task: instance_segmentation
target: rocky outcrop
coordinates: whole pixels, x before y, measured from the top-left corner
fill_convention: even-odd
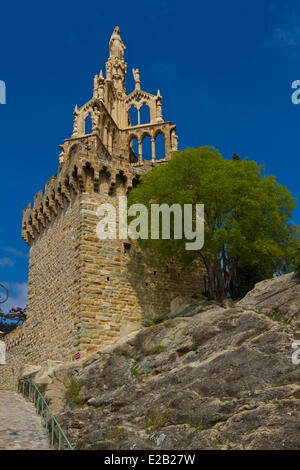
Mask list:
[[[300,294],[300,284],[291,274],[256,285],[253,291],[235,305],[227,301],[223,306],[203,299],[178,308],[162,323],[139,330],[117,344],[88,359],[68,368],[64,366],[65,383],[68,399],[62,402],[63,410],[58,415],[58,419],[76,449],[300,449],[299,435],[300,427],[300,365],[293,364],[292,357],[296,331],[293,324],[296,320]]]
[[[254,289],[247,294],[237,305],[242,306],[240,307],[254,309],[257,311],[263,312],[278,320],[285,321],[298,329],[300,325],[300,285],[299,276],[296,276],[292,273],[263,281],[257,284]]]

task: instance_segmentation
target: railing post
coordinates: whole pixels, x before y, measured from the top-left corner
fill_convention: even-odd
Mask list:
[[[51,439],[51,444],[53,448],[54,442],[54,420],[52,415],[52,421],[51,419],[52,424],[52,428]]]
[[[48,434],[48,408],[46,408],[46,431]]]
[[[43,417],[44,407],[44,403],[42,399],[41,410],[41,423],[43,423]]]

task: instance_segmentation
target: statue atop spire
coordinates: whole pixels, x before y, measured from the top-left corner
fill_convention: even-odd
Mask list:
[[[114,30],[110,39],[109,46],[110,53],[110,57],[116,57],[120,59],[123,59],[124,55],[124,51],[126,48],[120,36],[120,29],[117,25]]]
[[[162,97],[159,89],[156,95],[149,93],[142,89],[141,85],[140,68],[131,68],[134,80],[134,90],[127,94],[125,77],[127,72],[127,66],[124,56],[125,46],[120,35],[120,28],[116,25],[109,40],[109,56],[106,63],[106,74],[101,71],[93,77],[93,92],[92,99],[81,107],[76,106],[74,112],[73,133],[70,141],[88,136],[97,136],[107,150],[106,159],[119,152],[124,152],[130,163],[142,162],[142,142],[145,136],[151,137],[152,162],[156,160],[155,141],[158,135],[163,135],[165,140],[165,159],[171,158],[171,152],[177,151],[177,137],[175,133],[176,127],[168,121],[164,121],[162,114]],[[60,156],[60,163],[64,162],[69,156],[69,147],[72,143],[65,146]],[[139,150],[135,156],[131,143],[134,137],[138,140]],[[132,119],[133,111],[137,115],[137,119]],[[89,125],[85,125],[88,118]],[[91,117],[92,128],[90,125]]]
[[[140,90],[141,85],[140,78],[140,74],[139,69],[135,69],[133,68],[132,70],[135,83],[135,88],[136,90]]]
[[[109,45],[109,49],[110,55],[108,60],[106,64],[106,76],[107,80],[112,81],[116,90],[125,93],[125,75],[127,71],[127,65],[124,59],[124,52],[126,48],[120,36],[120,30],[117,25],[114,30],[110,39]]]

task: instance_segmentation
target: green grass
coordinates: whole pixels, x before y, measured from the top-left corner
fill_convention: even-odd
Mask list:
[[[150,410],[146,416],[145,415],[144,428],[148,434],[149,434],[167,425],[169,421],[167,417],[163,415],[159,408],[155,408],[151,410]]]
[[[83,398],[81,396],[80,398],[81,385],[79,380],[78,380],[74,377],[69,377],[68,383],[65,394],[68,401],[78,406],[83,406],[84,402],[85,402]]]
[[[117,352],[113,354],[116,356],[122,356],[130,358],[131,356],[130,352],[126,349],[122,349],[124,350],[117,351]]]
[[[139,381],[141,381],[141,378],[137,370],[138,369],[132,368],[131,370],[131,374]]]
[[[193,419],[187,423],[190,427],[194,429],[198,432],[202,432],[203,431],[203,427],[202,423],[199,419],[195,418]]]
[[[151,322],[146,322],[144,323],[144,327],[151,327],[159,324],[163,322],[164,320],[164,319],[160,317],[158,317],[154,318]]]
[[[116,427],[108,430],[106,434],[106,439],[111,440],[112,440],[121,435],[122,433],[123,435],[124,429],[121,427]]]
[[[161,345],[157,345],[147,350],[145,354],[146,356],[159,354],[163,352],[164,351],[164,347]]]

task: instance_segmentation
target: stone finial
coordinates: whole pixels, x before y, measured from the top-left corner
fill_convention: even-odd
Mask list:
[[[178,137],[175,132],[174,130],[171,134],[171,148],[173,152],[178,151]]]
[[[95,75],[94,80],[93,96],[93,97],[97,97],[98,81],[98,77],[99,76]]]
[[[140,78],[140,74],[139,69],[134,69],[133,67],[132,71],[135,83],[135,88],[136,90],[140,90],[141,86]]]
[[[162,97],[160,93],[160,92],[159,88],[157,92],[156,103],[156,120],[157,122],[161,122],[163,121],[162,114]]]

